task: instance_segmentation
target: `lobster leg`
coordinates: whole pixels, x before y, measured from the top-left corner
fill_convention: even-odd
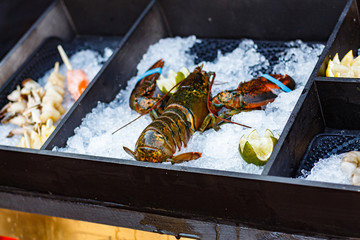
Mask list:
[[[203,132],[207,129],[210,128],[214,128],[215,131],[216,129],[216,131],[220,129],[220,128],[216,119],[214,115],[214,113],[209,113],[204,120],[199,130],[202,132]]]

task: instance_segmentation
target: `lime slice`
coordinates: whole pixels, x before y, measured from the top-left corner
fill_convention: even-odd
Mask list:
[[[264,136],[259,135],[255,128],[247,137],[244,135],[240,138],[239,150],[242,157],[247,163],[251,163],[260,166],[265,165],[270,157],[275,145],[276,145],[278,139],[274,136],[270,130],[266,129]]]
[[[166,93],[176,84],[175,80],[176,74],[173,70],[170,70],[167,78],[166,78],[162,75],[161,74],[159,78],[156,82],[157,87],[165,94]]]
[[[156,82],[157,87],[165,94],[172,89],[171,91],[170,93],[172,94],[173,93],[177,90],[175,89],[177,88],[171,89],[178,83],[186,78],[190,73],[188,69],[184,67],[178,72],[176,72],[172,70],[170,70],[168,76],[166,77],[165,78],[162,74]]]

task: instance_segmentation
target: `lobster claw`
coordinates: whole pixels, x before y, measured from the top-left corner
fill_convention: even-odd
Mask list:
[[[161,73],[162,69],[164,65],[164,60],[160,59],[147,70],[144,74],[140,76],[131,94],[129,101],[130,108],[136,111],[141,114],[145,112],[157,103],[160,97],[156,96],[155,92],[156,88],[156,81],[159,77]]]

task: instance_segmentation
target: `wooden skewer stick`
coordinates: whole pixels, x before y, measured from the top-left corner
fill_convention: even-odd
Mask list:
[[[59,69],[59,62],[55,62],[54,68],[54,72],[58,73]]]
[[[72,66],[71,65],[69,59],[62,46],[60,45],[57,46],[57,47],[61,57],[68,70],[72,70]]]

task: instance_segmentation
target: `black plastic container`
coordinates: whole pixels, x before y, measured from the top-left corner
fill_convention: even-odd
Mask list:
[[[307,181],[293,178],[311,140],[316,134],[324,132],[329,128],[344,129],[359,129],[352,121],[344,123],[343,118],[351,116],[354,121],[359,119],[351,114],[352,108],[349,102],[358,107],[360,97],[352,89],[359,84],[356,79],[330,79],[321,77],[321,70],[328,59],[328,53],[341,52],[336,47],[343,49],[342,41],[355,41],[359,36],[354,33],[354,39],[347,39],[349,31],[359,31],[357,1],[350,1],[309,1],[212,1],[205,3],[201,1],[151,1],[140,15],[135,24],[127,33],[119,49],[71,109],[40,151],[0,146],[2,158],[0,180],[3,190],[0,194],[0,207],[109,224],[167,233],[179,236],[189,235],[199,238],[218,239],[218,230],[225,226],[233,233],[232,238],[237,236],[237,226],[243,225],[270,230],[298,233],[360,237],[358,213],[360,213],[358,188],[353,186]],[[136,65],[149,46],[162,38],[172,36],[187,36],[193,34],[200,38],[238,40],[246,37],[259,41],[271,40],[279,42],[300,39],[306,42],[324,42],[326,46],[290,118],[262,175],[256,175],[141,162],[50,151],[54,146],[63,147],[82,119],[99,101],[110,102],[122,87],[126,87],[126,81],[136,74]],[[107,25],[116,26],[106,21],[104,25],[91,28],[86,22],[91,16],[106,17],[107,13],[99,13],[96,8],[89,8],[89,15],[74,18],[75,25],[79,32],[105,29]],[[326,104],[333,100],[345,112],[337,119],[332,117],[337,110]],[[69,1],[66,5],[70,14],[85,3],[81,1]],[[33,206],[25,205],[28,200]],[[12,204],[6,201],[14,198]],[[129,218],[129,212],[136,212]]]

